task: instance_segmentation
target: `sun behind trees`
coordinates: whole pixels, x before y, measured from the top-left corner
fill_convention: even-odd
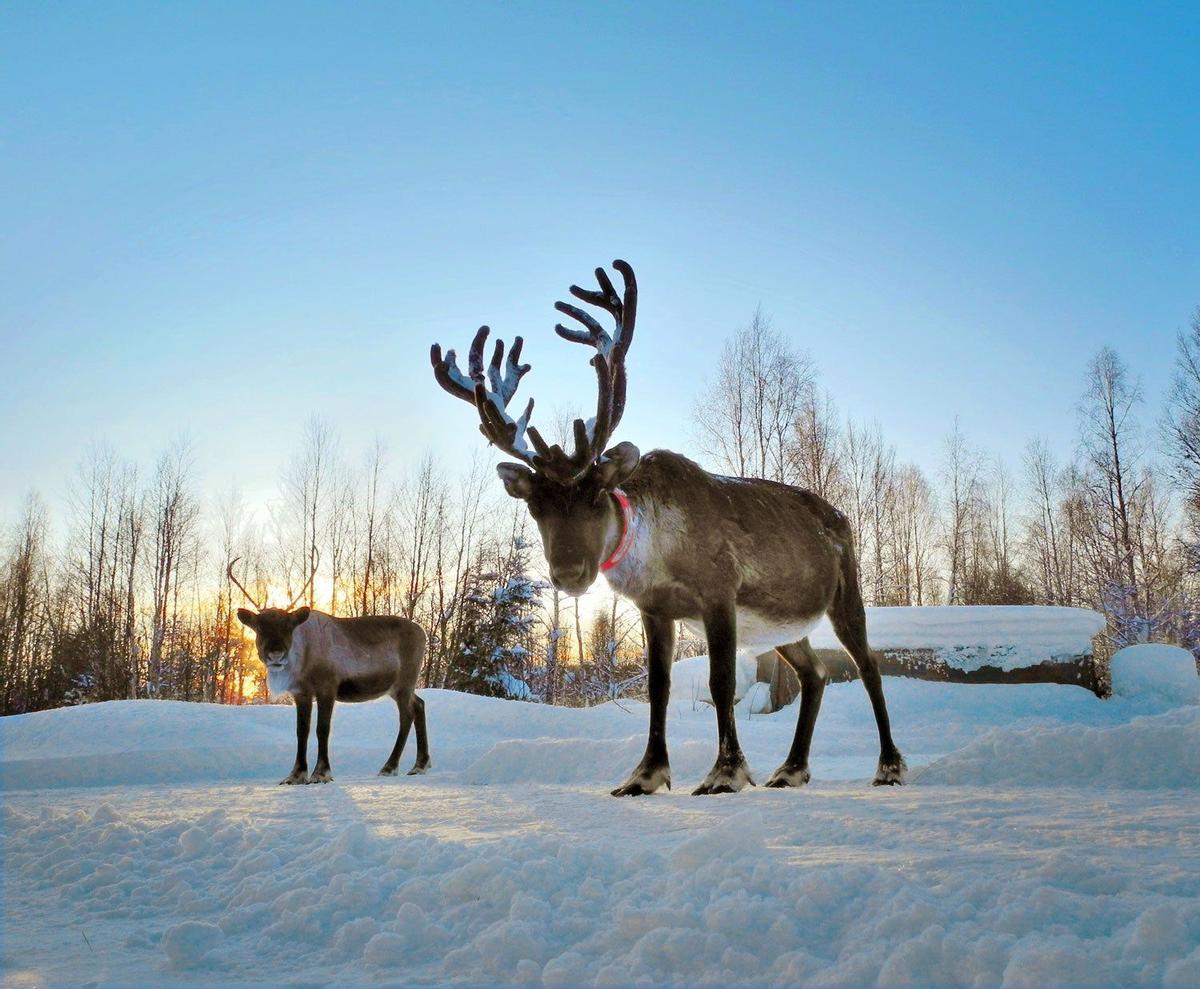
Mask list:
[[[335,615],[398,614],[428,629],[431,648],[421,687],[448,687],[569,704],[592,704],[640,687],[641,627],[613,596],[580,606],[547,587],[528,546],[527,520],[493,491],[489,464],[477,459],[455,477],[430,454],[402,474],[393,469],[379,440],[351,463],[328,424],[313,420],[290,462],[281,465],[280,500],[257,522],[236,491],[213,501],[197,490],[191,445],[180,439],[144,471],[103,445],[87,450],[71,483],[67,518],[53,521],[40,495],[30,494],[0,548],[0,712],[7,714],[102,699],[157,698],[235,703],[267,699],[261,672],[233,615],[239,601],[224,572],[230,558],[243,557],[252,591],[269,599],[290,599],[319,558],[322,565],[304,602]],[[1106,347],[1082,371],[1069,463],[1058,463],[1045,438],[1032,438],[1015,470],[978,451],[951,420],[939,463],[921,466],[900,460],[879,426],[845,419],[818,383],[818,368],[759,312],[729,342],[696,413],[700,460],[713,469],[780,480],[812,489],[847,513],[860,552],[864,596],[874,605],[1027,603],[1092,607],[1109,617],[1103,648],[1152,639],[1200,649],[1200,309],[1178,343],[1175,381],[1159,426],[1119,354]]]

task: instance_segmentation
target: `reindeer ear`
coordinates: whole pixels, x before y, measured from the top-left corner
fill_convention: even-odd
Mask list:
[[[636,470],[640,462],[640,451],[632,443],[622,442],[605,452],[593,469],[593,474],[603,489],[610,490],[623,484]]]
[[[290,621],[293,628],[297,627],[305,622],[310,616],[310,608],[306,606],[297,609],[290,614]]]
[[[258,616],[254,612],[244,608],[239,608],[237,611],[238,620],[244,625],[253,630],[258,631]]]
[[[515,463],[502,463],[497,466],[497,472],[504,484],[506,491],[511,497],[526,500],[532,495],[533,487],[533,471],[521,464]]]

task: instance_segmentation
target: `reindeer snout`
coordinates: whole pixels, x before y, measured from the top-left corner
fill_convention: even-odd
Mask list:
[[[558,565],[551,568],[551,581],[558,590],[571,595],[584,594],[595,575],[590,572],[586,562],[580,562],[571,564]]]
[[[268,663],[275,665],[282,664],[286,656],[286,652],[282,651],[272,651],[267,654]]]

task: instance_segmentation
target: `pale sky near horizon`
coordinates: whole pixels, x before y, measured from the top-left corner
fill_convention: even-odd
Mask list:
[[[253,502],[271,492],[312,415],[328,421],[354,460],[380,435],[400,466],[433,449],[452,462],[483,448],[470,410],[437,390],[427,363],[432,340],[463,350],[482,322],[507,340],[522,332],[533,369],[521,385],[542,413],[593,402],[586,353],[554,338],[552,303],[599,264],[624,256],[638,269],[642,298],[622,439],[696,453],[686,420],[725,338],[760,305],[781,331],[812,356],[844,415],[878,421],[900,456],[934,472],[955,415],[971,441],[1015,465],[1028,439],[1040,433],[1064,456],[1074,442],[1073,411],[1087,359],[1103,344],[1116,346],[1144,385],[1152,423],[1170,378],[1175,339],[1200,301],[1200,7],[1145,5],[524,4],[179,4],[23,5],[0,8],[0,521],[10,520],[29,488],[60,507],[69,476],[91,442],[106,442],[145,467],[178,434],[192,436],[202,490],[217,496],[237,483]]]

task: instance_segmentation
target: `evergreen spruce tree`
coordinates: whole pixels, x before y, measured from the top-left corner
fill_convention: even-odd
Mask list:
[[[468,574],[468,589],[465,599],[467,610],[459,654],[452,659],[448,685],[453,689],[485,695],[518,699],[535,699],[527,684],[530,664],[530,644],[535,634],[537,609],[541,606],[540,593],[547,586],[529,574],[529,544],[518,527],[508,542],[481,552]]]

